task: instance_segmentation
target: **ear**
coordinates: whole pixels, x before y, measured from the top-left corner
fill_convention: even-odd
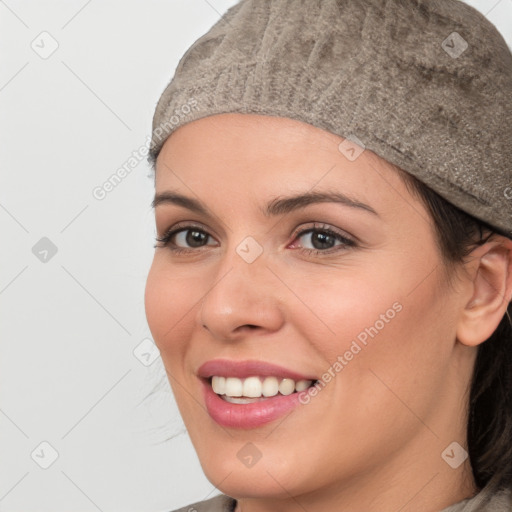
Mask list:
[[[469,288],[472,293],[470,299],[465,304],[458,321],[457,328],[457,338],[460,343],[469,346],[476,346],[485,341],[493,334],[506,312],[512,297],[512,240],[499,235],[473,250],[469,257],[470,261],[465,265],[471,282]]]

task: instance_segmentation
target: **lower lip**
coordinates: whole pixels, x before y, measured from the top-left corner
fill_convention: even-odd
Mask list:
[[[207,410],[211,418],[220,425],[226,427],[244,429],[250,429],[255,428],[270,422],[284,415],[299,405],[301,405],[297,392],[287,395],[278,395],[259,402],[255,402],[247,404],[233,404],[225,401],[216,394],[209,383],[203,380],[204,393],[204,397]]]

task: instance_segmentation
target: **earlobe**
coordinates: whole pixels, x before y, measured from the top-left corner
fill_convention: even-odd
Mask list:
[[[475,249],[471,255],[470,270],[472,295],[465,305],[461,313],[457,327],[457,338],[460,343],[469,346],[476,346],[487,340],[497,328],[506,311],[512,297],[512,240],[499,236]]]

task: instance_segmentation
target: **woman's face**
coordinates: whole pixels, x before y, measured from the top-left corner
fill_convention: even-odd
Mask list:
[[[399,492],[404,504],[410,499],[405,480],[417,491],[433,478],[454,478],[464,466],[454,470],[443,459],[442,452],[452,441],[464,445],[465,420],[463,398],[475,353],[455,341],[457,311],[461,306],[459,295],[447,286],[429,215],[418,199],[412,196],[391,166],[367,150],[358,155],[343,138],[295,120],[246,114],[222,114],[195,121],[180,128],[166,142],[157,160],[155,213],[158,238],[174,231],[165,244],[159,241],[147,282],[145,301],[149,327],[162,356],[178,406],[207,477],[222,491],[233,496],[286,498],[323,492],[351,492],[354,497],[363,484],[375,486],[375,496]],[[219,394],[237,395],[270,395],[246,404]],[[301,381],[318,380],[308,391],[288,393],[310,383]],[[212,389],[210,376],[216,376],[218,395]]]

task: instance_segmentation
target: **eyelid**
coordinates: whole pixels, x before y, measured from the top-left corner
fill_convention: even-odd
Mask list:
[[[199,222],[195,221],[181,221],[175,224],[174,224],[169,228],[163,230],[162,238],[171,234],[175,234],[180,231],[184,231],[188,229],[193,229],[195,228],[199,230],[204,232],[210,236],[217,239],[217,235],[209,228],[208,228]]]
[[[204,230],[219,239],[219,236],[224,236],[227,232],[231,232],[230,226],[214,214],[205,216],[199,213],[197,214],[193,212],[185,210],[181,207],[174,205],[159,205],[159,208],[155,208],[155,219],[157,227],[162,225],[162,232],[168,232],[167,226],[182,226],[187,227],[189,223],[193,226]]]
[[[298,237],[299,235],[303,235],[312,231],[324,231],[332,233],[351,242],[356,243],[357,238],[345,231],[337,228],[329,224],[318,222],[314,222],[312,226],[306,227],[301,227],[296,229],[293,234],[294,239]]]

